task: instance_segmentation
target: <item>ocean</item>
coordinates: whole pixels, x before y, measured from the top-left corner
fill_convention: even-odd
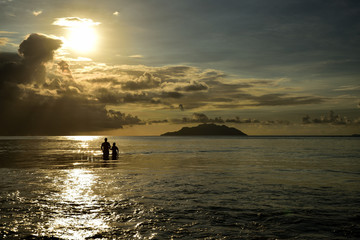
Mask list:
[[[81,136],[77,137],[56,137],[0,137],[0,239],[360,239],[360,138],[342,137],[108,137],[110,143],[115,142],[121,151],[118,160],[103,160],[100,146],[104,137]]]

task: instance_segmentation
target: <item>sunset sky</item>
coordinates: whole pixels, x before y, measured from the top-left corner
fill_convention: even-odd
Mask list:
[[[340,0],[225,0],[221,1],[205,0],[112,0],[108,1],[78,0],[0,0],[0,135],[73,135],[84,134],[127,135],[156,135],[205,122],[211,122],[233,126],[250,135],[303,134],[352,134],[360,132],[360,1]]]

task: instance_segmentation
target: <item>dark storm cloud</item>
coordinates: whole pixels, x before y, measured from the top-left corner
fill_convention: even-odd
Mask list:
[[[35,33],[30,35],[20,44],[18,52],[24,59],[26,63],[35,64],[44,63],[53,59],[54,51],[61,47],[62,41],[58,39],[51,38],[41,34]]]
[[[118,112],[107,111],[103,106],[93,101],[89,101],[75,96],[65,96],[58,98],[46,97],[30,93],[23,101],[19,100],[14,102],[9,102],[5,105],[1,106],[1,115],[3,116],[0,120],[1,129],[0,134],[5,135],[52,135],[75,134],[81,132],[100,130],[104,130],[120,128],[124,125],[129,124],[138,124],[142,122],[136,117]]]
[[[302,123],[305,124],[326,124],[341,125],[360,124],[360,119],[357,119],[353,120],[348,118],[348,117],[337,114],[333,111],[329,111],[327,114],[322,116],[318,118],[313,118],[313,119],[308,115],[304,116],[302,119]]]
[[[74,134],[82,132],[105,130],[120,128],[124,125],[142,124],[141,120],[135,116],[112,110],[106,110],[106,105],[98,101],[88,94],[84,86],[74,81],[69,65],[63,61],[59,62],[52,70],[46,69],[45,64],[53,59],[54,51],[61,46],[61,41],[39,34],[31,34],[20,44],[19,51],[19,55],[15,54],[5,53],[0,53],[0,98],[0,135],[55,135]]]
[[[20,45],[18,51],[20,56],[18,57],[13,54],[5,54],[1,56],[0,64],[0,73],[2,82],[6,81],[14,83],[30,83],[34,82],[39,83],[43,83],[45,79],[46,70],[44,64],[45,63],[52,60],[53,58],[54,51],[62,45],[60,40],[51,38],[41,34],[33,33],[26,38]]]

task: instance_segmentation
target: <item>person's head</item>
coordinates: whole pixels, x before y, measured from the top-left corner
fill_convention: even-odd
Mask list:
[[[106,141],[104,142],[107,142],[107,138],[103,139]]]
[[[117,144],[114,142],[113,145],[114,146]]]

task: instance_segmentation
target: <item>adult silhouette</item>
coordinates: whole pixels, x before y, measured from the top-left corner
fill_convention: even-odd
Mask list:
[[[102,152],[103,150],[103,159],[105,160],[109,160],[109,151],[111,147],[109,142],[107,142],[107,138],[103,139],[106,140],[102,143],[101,148]]]

